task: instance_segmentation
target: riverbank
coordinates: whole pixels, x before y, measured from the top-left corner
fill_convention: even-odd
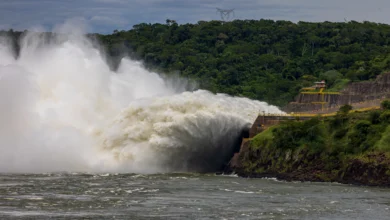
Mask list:
[[[372,112],[339,113],[334,117],[324,118],[315,118],[305,121],[288,121],[271,127],[243,144],[239,153],[232,159],[229,169],[242,177],[275,177],[281,180],[294,181],[333,182],[361,185],[390,187],[390,110],[377,110]]]

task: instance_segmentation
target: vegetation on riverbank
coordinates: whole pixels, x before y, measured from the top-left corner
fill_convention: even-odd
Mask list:
[[[235,170],[240,176],[261,177],[276,177],[287,180],[310,181],[329,181],[369,185],[390,186],[390,102],[386,101],[381,104],[385,109],[368,112],[360,112],[348,113],[349,108],[345,107],[341,109],[336,116],[323,119],[315,118],[305,121],[288,121],[270,128],[254,137],[251,141],[246,143],[239,156]]]
[[[355,21],[334,23],[330,22],[322,22],[318,23],[263,20],[235,20],[231,22],[211,21],[200,21],[195,24],[186,24],[180,25],[171,20],[167,20],[165,24],[151,24],[143,23],[136,25],[130,30],[115,30],[113,34],[105,35],[96,34],[89,36],[97,38],[101,41],[112,63],[117,63],[122,56],[127,55],[135,59],[144,61],[147,67],[165,73],[178,73],[182,76],[196,80],[203,89],[256,99],[282,106],[293,100],[301,87],[310,86],[312,82],[324,78],[333,91],[341,90],[349,81],[357,81],[373,79],[382,72],[390,69],[390,25],[367,22],[360,23]],[[3,34],[10,36],[17,55],[19,46],[19,39],[22,33],[11,30]]]

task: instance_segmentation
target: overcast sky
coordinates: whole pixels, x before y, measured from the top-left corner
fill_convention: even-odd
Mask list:
[[[172,19],[180,23],[195,23],[200,20],[215,20],[221,18],[216,12],[216,8],[229,9],[235,9],[235,19],[269,19],[297,21],[338,21],[351,20],[362,21],[366,20],[390,24],[390,0],[0,0],[0,29],[7,29],[12,28],[18,30],[30,29],[39,27],[48,30],[52,30],[54,26],[61,24],[70,19],[77,19],[82,20],[88,25],[87,32],[111,33],[114,29],[123,30],[131,29],[133,25],[143,22],[150,23],[165,23],[165,19]]]

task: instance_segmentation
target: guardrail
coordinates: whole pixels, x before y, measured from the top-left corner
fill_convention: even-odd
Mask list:
[[[295,112],[289,113],[282,114],[284,113],[279,114],[267,113],[260,114],[258,115],[263,116],[286,117],[319,117],[317,116],[324,117],[328,117],[333,116],[337,114],[337,111],[330,113],[311,113],[301,112],[293,113]],[[367,111],[380,109],[380,106],[370,106],[372,107],[368,107],[356,109],[351,110],[350,112],[362,112]]]
[[[371,107],[380,106],[381,101],[388,99],[386,98],[375,98],[377,99],[372,99],[367,101],[361,102],[352,103],[351,106],[355,108],[361,109],[362,108]],[[334,105],[334,106],[312,110],[304,112],[306,114],[310,113],[311,114],[324,114],[336,112],[340,109],[339,108],[343,106],[344,105]],[[306,103],[301,103],[304,104],[308,104]]]

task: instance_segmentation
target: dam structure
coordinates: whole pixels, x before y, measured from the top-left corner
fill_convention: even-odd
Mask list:
[[[303,88],[293,102],[291,102],[281,109],[288,113],[293,113],[297,112],[319,114],[325,114],[337,112],[340,107],[344,105],[351,105],[355,109],[368,108],[378,106],[380,106],[381,101],[390,98],[390,73],[385,73],[378,76],[375,80],[371,81],[356,82],[348,84],[345,88],[338,92],[327,91],[325,81],[316,82],[314,86],[306,88]]]
[[[390,98],[390,73],[386,73],[378,76],[374,81],[359,82],[349,84],[346,88],[339,92],[330,92],[326,90],[326,81],[315,82],[312,87],[303,88],[296,98],[294,102],[291,102],[281,110],[285,112],[281,114],[276,114],[268,113],[264,111],[260,112],[249,130],[248,135],[242,138],[239,152],[235,152],[227,167],[231,169],[235,167],[237,163],[239,154],[249,147],[249,141],[258,134],[271,127],[287,120],[295,120],[300,121],[309,120],[315,117],[328,117],[336,115],[342,105],[350,105],[352,108],[351,112],[361,112],[379,109],[382,101]]]
[[[370,81],[351,83],[344,89],[339,92],[327,91],[325,81],[314,82],[314,85],[310,87],[302,88],[295,101],[291,102],[282,109],[286,114],[272,114],[261,111],[249,131],[249,138],[252,138],[269,127],[286,120],[308,120],[314,117],[327,117],[336,115],[337,112],[341,106],[346,105],[352,106],[352,111],[366,111],[379,109],[382,101],[390,98],[390,73],[385,73],[378,76],[375,81]]]

